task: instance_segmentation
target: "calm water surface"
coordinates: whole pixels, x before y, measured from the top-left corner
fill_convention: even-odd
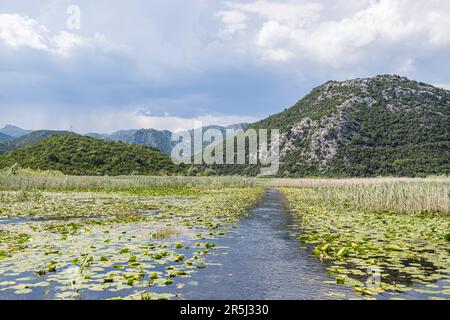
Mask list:
[[[339,286],[327,285],[324,281],[333,281],[334,278],[326,274],[326,265],[301,246],[295,235],[299,233],[291,214],[287,208],[285,199],[279,191],[271,189],[266,192],[258,206],[250,211],[250,216],[242,221],[234,232],[227,238],[220,240],[218,245],[227,247],[226,254],[214,257],[215,262],[220,263],[220,266],[212,266],[193,277],[199,277],[199,285],[185,294],[187,299],[331,299],[356,297],[351,289]]]

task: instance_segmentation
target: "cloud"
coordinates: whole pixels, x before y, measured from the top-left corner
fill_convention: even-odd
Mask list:
[[[369,56],[375,54],[374,50],[378,49],[380,54],[393,49],[400,54],[404,51],[410,51],[412,47],[421,51],[423,45],[429,46],[431,50],[450,46],[450,2],[436,0],[428,1],[384,0],[370,1],[367,6],[343,16],[338,19],[329,14],[325,6],[317,3],[299,2],[269,2],[261,0],[244,4],[233,2],[227,2],[228,7],[234,11],[253,16],[253,29],[255,34],[254,49],[258,50],[261,59],[265,61],[285,62],[290,60],[307,61],[339,68],[358,64]]]
[[[96,34],[92,37],[83,37],[67,31],[60,31],[56,34],[52,34],[48,29],[37,21],[26,16],[22,16],[17,14],[0,14],[0,40],[5,46],[16,49],[27,48],[44,51],[54,54],[68,57],[74,50],[85,47],[107,46],[108,45],[104,35]]]
[[[51,48],[50,52],[64,56],[69,56],[74,50],[79,49],[85,47],[94,48],[97,46],[107,46],[105,36],[97,33],[91,38],[84,38],[78,35],[65,31],[61,31],[49,40],[52,50]]]
[[[0,40],[7,46],[13,48],[28,47],[39,50],[49,50],[45,42],[45,38],[48,31],[45,27],[40,25],[37,21],[25,16],[21,16],[17,14],[0,14]]]
[[[450,2],[446,0],[225,0],[213,1],[201,0],[183,1],[175,0],[155,1],[133,0],[125,2],[118,0],[76,0],[81,10],[81,30],[67,29],[69,0],[15,0],[0,2],[0,120],[24,125],[54,128],[67,128],[72,123],[81,130],[97,131],[98,126],[107,130],[120,127],[153,126],[179,127],[181,122],[202,117],[215,117],[221,121],[240,122],[238,118],[263,117],[280,111],[296,102],[314,87],[328,80],[342,80],[388,73],[398,73],[424,82],[450,84]]]
[[[291,40],[292,35],[292,31],[290,28],[275,21],[271,21],[264,23],[257,37],[257,45],[263,49],[262,60],[287,61],[295,57],[295,53],[289,48],[289,43]]]

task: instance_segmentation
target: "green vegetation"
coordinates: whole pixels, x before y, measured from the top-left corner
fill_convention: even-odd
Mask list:
[[[449,197],[450,181],[446,179],[434,181],[421,180],[402,182],[392,182],[387,179],[379,179],[378,183],[373,182],[358,184],[354,181],[340,183],[332,182],[327,184],[322,180],[321,185],[307,186],[311,181],[298,181],[305,186],[298,187],[282,188],[293,210],[298,213],[297,222],[305,232],[298,237],[305,246],[312,246],[313,253],[321,259],[332,262],[328,270],[336,277],[336,283],[354,287],[356,292],[368,295],[373,295],[383,292],[390,294],[415,290],[411,285],[423,284],[433,289],[432,283],[440,279],[447,279],[450,269],[449,245],[446,239],[450,231],[450,201]],[[376,288],[366,281],[369,268],[379,268],[381,276],[381,283]],[[429,291],[430,296],[434,294],[449,294],[448,290],[444,292]]]
[[[330,81],[318,87],[292,107],[249,126],[248,129],[280,129],[282,134],[281,167],[278,175],[284,177],[356,177],[401,176],[419,177],[450,174],[450,164],[448,160],[450,153],[450,95],[449,91],[396,76],[385,75],[367,79],[358,79],[341,82]],[[47,170],[59,170],[64,173],[75,175],[121,175],[142,174],[147,175],[172,174],[183,174],[194,176],[234,175],[257,176],[260,172],[260,165],[228,165],[174,166],[168,157],[158,153],[155,149],[110,142],[78,136],[68,132],[36,131],[9,142],[0,143],[0,153],[10,152],[0,157],[0,168],[11,166],[16,162],[25,167]],[[92,135],[99,138],[124,141],[131,144],[156,145],[167,154],[174,144],[168,141],[170,131],[140,130],[120,131],[112,135]]]
[[[87,297],[99,299],[167,299],[181,296],[185,286],[197,285],[189,279],[195,273],[209,267],[209,255],[216,250],[215,241],[226,234],[259,198],[262,190],[257,188],[241,187],[249,180],[240,178],[227,178],[215,182],[215,188],[207,185],[218,178],[146,177],[120,177],[116,178],[55,176],[45,177],[37,175],[21,176],[17,175],[3,175],[7,182],[17,187],[22,183],[33,184],[37,189],[21,190],[9,190],[2,179],[0,197],[0,295],[19,295],[25,298],[82,299]],[[87,183],[81,185],[80,179],[87,179]],[[85,192],[95,187],[97,192]],[[188,196],[180,193],[183,188]]]
[[[71,191],[84,192],[98,192],[109,193],[116,192],[139,195],[162,195],[169,193],[180,195],[184,195],[195,194],[209,190],[228,188],[239,188],[254,187],[257,182],[255,178],[235,177],[196,177],[166,176],[120,176],[116,177],[74,176],[62,175],[58,172],[51,172],[47,176],[48,171],[44,171],[25,169],[19,169],[17,165],[0,172],[0,190],[9,191],[42,191],[67,192]],[[11,174],[12,171],[17,174]]]
[[[402,213],[409,214],[433,214],[437,213],[446,214],[450,213],[450,178],[429,178],[425,179],[415,178],[408,179],[402,178],[376,178],[374,179],[338,179],[334,180],[320,179],[297,179],[273,180],[269,182],[271,185],[279,187],[301,187],[302,193],[305,197],[314,199],[319,203],[330,203],[339,204],[348,209],[365,212],[381,212],[398,214]]]
[[[450,180],[444,177],[421,179],[402,178],[360,179],[259,179],[236,177],[151,177],[145,176],[89,177],[69,176],[56,172],[35,171],[15,166],[0,173],[0,296],[13,295],[28,298],[45,298],[64,299],[161,299],[182,298],[185,288],[199,284],[190,277],[211,265],[211,255],[223,249],[217,241],[228,234],[259,200],[262,193],[260,186],[275,186],[284,192],[294,213],[294,222],[302,227],[298,238],[312,254],[327,262],[326,267],[335,280],[327,282],[332,293],[335,285],[353,287],[356,293],[366,296],[375,296],[381,292],[395,299],[397,293],[420,290],[434,294],[449,295],[448,288],[436,287],[435,281],[448,279],[450,239]],[[374,287],[367,282],[368,271],[379,267],[382,283]]]
[[[34,177],[61,177],[65,175],[60,171],[52,170],[43,170],[37,169],[23,168],[17,163],[13,165],[13,166],[1,169],[0,172],[0,176],[11,176]]]
[[[442,89],[396,76],[379,76],[371,79],[359,79],[340,82],[328,82],[316,88],[312,92],[289,109],[251,125],[252,129],[279,129],[283,135],[279,176],[286,177],[358,177],[399,176],[422,177],[433,175],[448,175],[450,171],[450,164],[448,160],[450,156],[450,92]],[[237,174],[255,176],[259,174],[260,166],[212,166],[214,173],[232,175]]]
[[[450,152],[450,92],[395,76],[380,76],[376,78],[327,83],[317,88],[291,108],[250,126],[255,129],[280,129],[283,134],[280,177],[357,177],[402,176],[429,178],[302,179],[258,179],[233,175],[257,176],[261,166],[176,166],[168,156],[153,148],[85,137],[66,132],[37,131],[0,145],[0,174],[0,297],[13,294],[33,298],[84,299],[83,295],[105,299],[168,299],[182,296],[183,288],[197,283],[189,278],[210,265],[210,254],[220,249],[215,241],[228,234],[257,202],[262,194],[262,187],[281,188],[294,214],[294,222],[302,228],[298,238],[306,249],[323,261],[333,280],[327,284],[352,287],[356,293],[366,296],[387,295],[421,290],[426,293],[450,296],[449,287],[435,284],[449,281],[450,267],[450,165],[448,160]],[[128,134],[137,134],[131,144],[160,142],[153,131],[118,132],[117,140]],[[367,282],[367,274],[375,269],[380,271],[381,283]]]
[[[118,142],[108,142],[76,135],[64,135],[62,136],[52,136],[35,144],[15,150],[0,156],[0,168],[10,167],[17,163],[22,167],[35,169],[60,171],[65,174],[78,175],[129,175],[134,174],[151,175],[172,174],[179,173],[182,168],[174,165],[170,158],[155,149],[143,146],[129,145]]]
[[[14,136],[14,138],[9,141],[4,142],[0,142],[0,154],[1,154],[24,147],[29,146],[53,136],[75,135],[74,133],[66,131],[39,130],[34,132],[23,131],[23,135],[19,133],[20,131],[17,132],[18,136]],[[18,131],[21,128],[17,128]]]

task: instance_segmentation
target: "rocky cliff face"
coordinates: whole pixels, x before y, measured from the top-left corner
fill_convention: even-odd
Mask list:
[[[329,82],[312,91],[306,102],[302,100],[290,111],[296,115],[283,133],[281,143],[282,147],[283,175],[294,176],[305,174],[383,175],[390,174],[396,175],[441,174],[449,172],[449,166],[445,158],[449,159],[450,103],[450,95],[448,91],[400,77],[387,75],[368,79],[358,79],[341,82]],[[277,115],[282,118],[283,114]]]

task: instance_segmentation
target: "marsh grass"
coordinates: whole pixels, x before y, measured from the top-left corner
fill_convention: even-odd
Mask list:
[[[170,176],[162,177],[140,176],[100,177],[85,176],[25,175],[18,175],[0,174],[0,190],[5,190],[16,191],[20,190],[61,191],[120,192],[141,193],[145,194],[157,190],[162,191],[157,193],[164,193],[164,191],[175,191],[178,189],[188,190],[189,189],[211,189],[252,187],[256,185],[256,180],[252,178],[234,177],[192,177]]]
[[[439,213],[450,214],[450,178],[430,178],[422,179],[400,178],[380,178],[378,179],[332,179],[328,180],[320,179],[307,179],[289,180],[279,179],[272,181],[273,186],[294,187],[302,189],[301,195],[305,201],[312,203],[322,204],[326,205],[330,204],[367,212],[419,213]]]
[[[450,177],[442,176],[434,176],[436,177],[420,178],[396,177],[363,178],[350,178],[336,179],[332,178],[328,179],[323,178],[312,179],[314,178],[296,179],[264,179],[259,180],[264,184],[274,187],[341,187],[358,186],[379,185],[397,183],[443,183],[450,186]]]

